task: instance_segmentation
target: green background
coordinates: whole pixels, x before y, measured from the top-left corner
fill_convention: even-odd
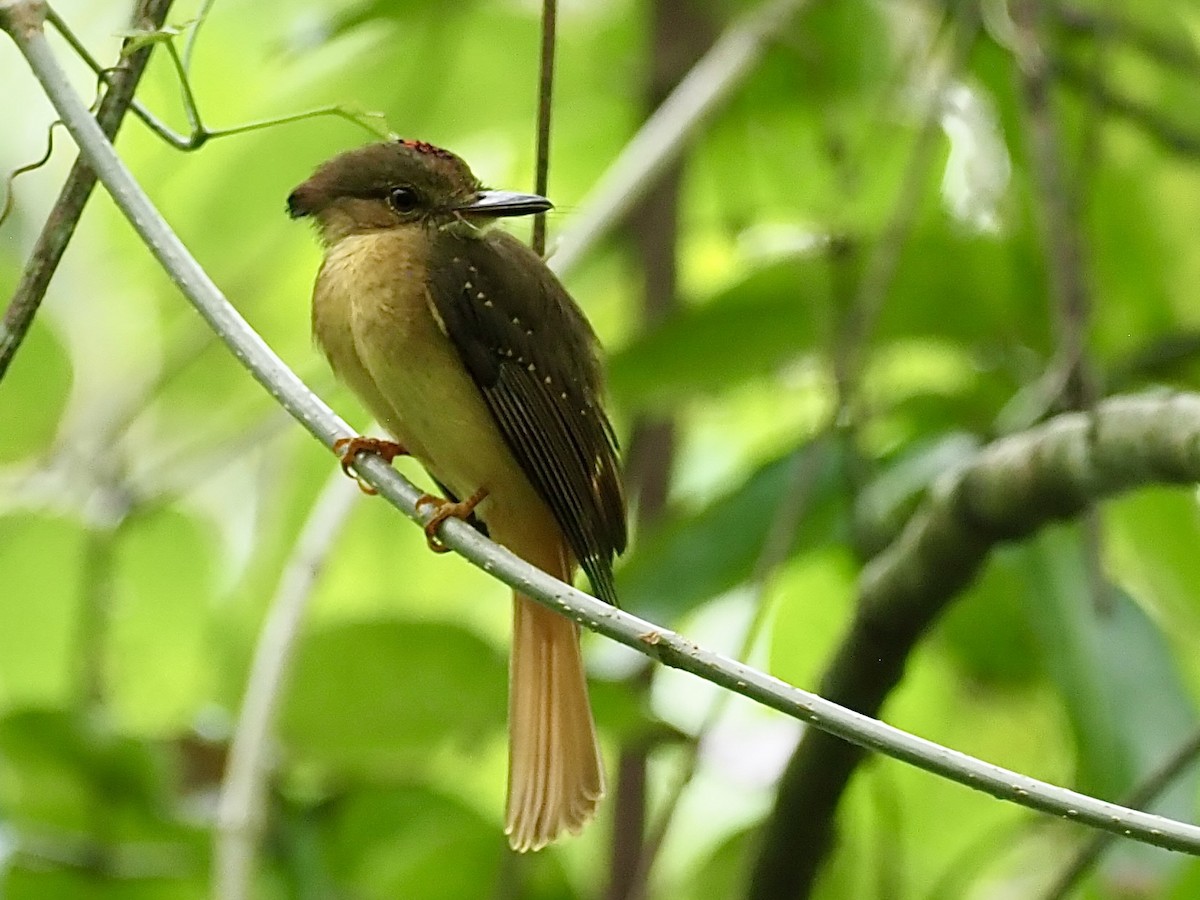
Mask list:
[[[666,506],[640,525],[617,575],[624,606],[723,652],[736,653],[756,611],[763,618],[750,661],[801,687],[814,688],[854,609],[856,576],[913,511],[932,479],[988,441],[1046,417],[1064,329],[1049,286],[1055,265],[1011,32],[991,3],[977,32],[972,4],[823,0],[788,25],[685,150],[677,209],[677,307],[659,323],[645,322],[638,222],[621,225],[567,279],[608,348],[613,415],[626,441],[640,417],[670,417],[678,430]],[[258,631],[319,495],[356,489],[211,336],[101,192],[96,193],[29,338],[0,387],[0,881],[4,898],[189,898],[208,896],[215,797]],[[613,799],[583,835],[535,856],[513,857],[502,839],[508,591],[461,560],[427,553],[422,534],[382,501],[361,497],[328,542],[278,723],[256,898],[600,898],[612,876]],[[1117,800],[1200,725],[1200,521],[1193,491],[1149,488],[1100,506],[1091,532],[1069,523],[999,551],[918,650],[884,712],[888,722],[1015,770]],[[1159,387],[1194,388],[1200,379],[1200,11],[1190,3],[1151,0],[1127,9],[1050,5],[1040,36],[1052,62],[1050,111],[1092,314],[1082,333],[1099,394]],[[214,129],[336,102],[383,112],[396,132],[455,149],[490,186],[526,190],[532,183],[539,7],[531,0],[309,3],[217,0],[197,44],[191,81],[206,123]],[[341,414],[361,428],[368,418],[310,345],[308,299],[321,252],[307,226],[287,219],[284,198],[326,157],[370,138],[349,122],[321,118],[213,141],[196,153],[176,152],[130,120],[117,148],[170,223],[253,327]],[[1037,897],[1085,833],[887,760],[873,759],[856,774],[838,815],[838,838],[814,893],[823,898]],[[693,57],[753,5],[732,0],[668,4],[637,0],[565,0],[561,11],[550,183],[550,245],[584,214],[590,190],[648,113],[647,80],[671,49]],[[736,698],[709,736],[653,873],[652,898],[743,897],[756,834],[800,728]],[[657,671],[648,682],[633,655],[588,637],[594,703],[612,780],[622,751],[648,746],[650,820],[654,822],[715,693],[691,676]],[[1200,864],[1160,851],[1123,845],[1089,876],[1078,897],[1196,897]],[[52,115],[14,47],[0,48],[0,171],[37,158]],[[0,231],[0,296],[10,293],[73,153],[62,135],[50,165],[16,180],[14,211]],[[59,11],[103,61],[114,59],[125,10],[65,2]],[[768,568],[762,550],[810,446],[801,520]],[[138,96],[183,128],[175,76],[158,51]],[[1157,809],[1193,821],[1197,784],[1187,776]],[[863,310],[881,263],[891,262],[873,309]],[[76,86],[90,98],[94,80],[72,61]],[[184,25],[198,10],[180,1],[168,21]]]

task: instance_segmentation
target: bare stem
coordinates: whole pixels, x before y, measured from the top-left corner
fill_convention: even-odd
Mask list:
[[[534,192],[545,197],[548,189],[549,149],[551,133],[551,122],[557,15],[557,0],[543,0],[542,35],[539,81],[538,116],[536,142],[536,168]],[[531,246],[540,257],[545,255],[546,229],[546,213],[539,213],[534,218]]]
[[[575,267],[600,236],[607,233],[654,184],[671,163],[677,160],[709,116],[713,114],[755,68],[770,40],[811,2],[811,0],[771,0],[738,18],[703,57],[621,151],[581,204],[585,211],[555,249],[548,263],[562,278]]]

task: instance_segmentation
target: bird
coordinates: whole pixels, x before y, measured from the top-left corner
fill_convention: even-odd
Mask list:
[[[605,410],[600,344],[586,317],[538,253],[495,224],[501,218],[544,213],[553,205],[541,195],[485,189],[460,156],[424,141],[397,139],[360,146],[326,161],[287,197],[289,215],[312,220],[325,251],[312,297],[312,334],[331,367],[395,440],[354,437],[334,444],[347,471],[358,452],[377,452],[389,461],[402,454],[417,458],[443,494],[424,494],[419,504],[436,508],[425,529],[431,549],[444,551],[436,530],[449,515],[469,520],[522,559],[568,583],[582,567],[596,597],[617,606],[613,566],[627,542],[626,510],[615,430]],[[509,761],[505,832],[514,851],[542,849],[565,832],[578,833],[594,816],[605,791],[605,775],[589,701],[578,624],[516,592],[513,597],[513,633],[509,665]]]

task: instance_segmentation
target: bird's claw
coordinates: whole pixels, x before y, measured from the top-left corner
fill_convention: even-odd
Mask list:
[[[465,501],[453,501],[429,494],[424,494],[415,502],[418,512],[422,506],[427,505],[434,507],[436,511],[423,527],[429,548],[436,553],[450,552],[451,548],[444,544],[436,532],[445,520],[452,517],[467,520],[476,508],[488,495],[488,491],[482,488]]]
[[[374,495],[378,492],[363,480],[359,474],[351,469],[356,456],[360,452],[374,453],[390,464],[395,458],[408,455],[407,449],[397,442],[364,436],[337,439],[332,446],[333,452],[339,456],[342,469],[346,475],[354,478],[363,492],[369,495]]]

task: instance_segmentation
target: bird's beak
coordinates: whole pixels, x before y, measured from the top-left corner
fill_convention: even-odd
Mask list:
[[[458,208],[462,213],[492,217],[511,217],[541,213],[553,209],[553,205],[547,198],[534,194],[528,194],[505,191],[486,190],[478,193],[471,202]]]

